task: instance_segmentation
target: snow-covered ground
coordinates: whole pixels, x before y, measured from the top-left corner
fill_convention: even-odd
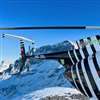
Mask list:
[[[76,89],[63,87],[52,87],[50,88],[46,88],[41,90],[37,90],[37,91],[31,93],[24,96],[22,97],[24,98],[17,97],[19,98],[15,98],[15,100],[19,100],[17,99],[21,100],[19,99],[28,100],[89,100],[78,91]]]
[[[47,96],[47,94],[53,95],[54,95],[54,91],[53,93],[54,89],[56,91],[55,95],[57,93],[62,95],[64,92],[64,94],[68,93],[69,94],[73,93],[73,94],[75,93],[76,94],[80,92],[76,92],[76,91],[72,86],[66,78],[65,80],[63,73],[64,73],[64,69],[63,66],[61,66],[57,61],[49,60],[50,61],[43,60],[45,61],[40,61],[40,62],[35,64],[30,67],[30,71],[29,72],[25,72],[20,75],[12,75],[14,76],[7,74],[9,75],[5,74],[1,77],[0,86],[0,100],[17,100],[15,99],[20,100],[35,100],[34,97],[35,99],[38,95],[40,99],[42,96],[42,90],[39,89],[43,89],[43,98],[44,96],[44,94],[46,94],[45,96]],[[48,89],[52,91],[48,93],[47,92],[45,93],[45,92],[47,89],[44,88],[50,88]],[[51,87],[57,87],[52,89],[51,88]],[[36,91],[36,90],[40,90],[41,91]],[[59,87],[61,88],[56,88]],[[61,94],[60,92],[61,90]]]
[[[48,87],[61,86],[71,87],[71,84],[64,78],[63,74],[64,70],[62,66],[56,61],[52,61],[52,60],[50,61],[44,61],[40,62],[37,64],[32,65],[30,69],[32,71],[22,73],[21,75],[13,75],[13,76],[8,74],[4,74],[1,78],[0,85],[0,97],[5,98],[11,98],[15,97],[14,98],[18,96],[19,95],[23,97],[23,95],[27,94],[28,93],[32,92],[36,90],[46,88]]]

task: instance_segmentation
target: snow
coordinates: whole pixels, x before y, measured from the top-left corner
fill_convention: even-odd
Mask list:
[[[10,64],[13,63],[12,60],[6,59],[3,61],[2,62],[0,65],[0,72],[2,72],[7,69],[8,69]]]
[[[63,51],[72,50],[74,47],[73,43],[70,41],[65,41],[52,45],[46,45],[36,49],[35,55],[36,54],[43,54],[44,53],[45,54],[46,53],[59,52]]]
[[[68,99],[66,100],[72,100],[71,98],[72,95],[76,96],[74,95],[80,95],[80,97],[81,99],[81,95],[82,96],[80,92],[75,89],[71,88],[59,87],[50,87],[52,88],[47,88],[40,90],[38,90],[29,94],[25,95],[23,98],[17,97],[19,98],[15,98],[15,100],[20,100],[18,99],[27,100],[42,100],[44,98],[49,98],[47,97],[51,98],[50,97],[52,98],[56,96],[63,97],[64,99],[64,97]],[[78,99],[76,99],[76,100],[80,100]],[[72,99],[75,100],[75,97],[74,99]]]
[[[3,98],[1,99],[0,100],[6,99],[5,100],[11,99],[14,100],[14,98],[16,98],[20,96],[21,99],[24,95],[25,95],[37,90],[43,89],[45,88],[58,86],[63,87],[72,87],[72,86],[67,79],[65,79],[63,74],[64,72],[63,66],[62,68],[61,66],[57,61],[49,60],[50,61],[43,60],[45,61],[40,61],[40,62],[35,64],[30,67],[30,71],[29,72],[25,72],[20,75],[9,75],[9,78],[7,74],[7,77],[7,78],[2,78],[0,81],[0,98]],[[5,77],[6,77],[6,75],[4,75]],[[59,66],[61,67],[58,67]]]

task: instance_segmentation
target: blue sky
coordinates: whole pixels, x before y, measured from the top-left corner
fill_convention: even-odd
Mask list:
[[[98,0],[0,0],[0,27],[22,26],[37,26],[56,25],[97,25],[95,26],[100,25],[100,1]],[[73,41],[78,39],[83,38],[87,36],[91,36],[96,34],[100,34],[100,31],[94,30],[44,30],[40,31],[38,30],[32,31],[34,30],[26,31],[22,30],[24,31],[0,31],[0,35],[2,33],[10,33],[12,34],[24,36],[32,39],[36,41],[36,46],[38,47],[47,44],[51,44],[59,42],[65,40],[71,40]],[[3,59],[14,59],[18,58],[19,54],[19,49],[18,44],[19,42],[15,40],[10,40],[6,39],[3,41],[3,45],[2,50],[3,48],[2,56],[3,54]],[[0,46],[0,52],[2,51]],[[1,41],[1,37],[0,39]]]

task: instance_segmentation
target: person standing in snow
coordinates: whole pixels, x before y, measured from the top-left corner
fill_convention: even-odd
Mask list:
[[[25,49],[23,40],[20,40],[20,44],[21,52],[21,63],[22,61],[20,68],[19,73],[21,73],[23,69],[24,65],[25,67],[26,58]]]
[[[26,52],[22,50],[24,50],[22,47],[21,51],[21,55],[22,59],[21,58],[22,62],[20,70],[21,73],[24,69],[28,69],[26,70],[29,71],[30,62],[30,58],[26,58],[26,54],[23,52]],[[30,56],[31,54],[30,50],[27,54],[27,56]]]

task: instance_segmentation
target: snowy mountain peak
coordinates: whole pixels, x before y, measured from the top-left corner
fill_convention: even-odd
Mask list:
[[[6,59],[2,61],[0,65],[0,72],[2,72],[7,69],[10,67],[8,66],[14,62],[10,61],[12,60]]]
[[[64,51],[71,50],[75,47],[74,46],[71,42],[66,40],[67,41],[63,41],[63,42],[52,45],[46,45],[39,48],[37,48],[35,53],[37,54],[46,53],[57,52]]]

